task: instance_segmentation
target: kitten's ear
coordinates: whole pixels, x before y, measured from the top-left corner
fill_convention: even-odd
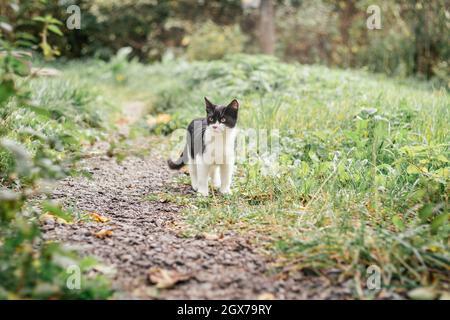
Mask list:
[[[233,99],[227,107],[228,108],[230,108],[236,111],[239,109],[239,102],[235,99]]]
[[[212,104],[205,96],[204,98],[206,106],[206,111],[209,112],[213,112],[215,108],[214,104]]]

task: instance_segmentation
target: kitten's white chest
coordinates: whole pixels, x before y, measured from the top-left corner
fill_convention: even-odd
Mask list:
[[[219,133],[214,132],[212,129],[208,128],[205,131],[205,151],[203,155],[205,162],[214,165],[224,164],[228,163],[234,159],[234,146],[236,138],[237,132],[237,128],[228,129],[223,132]]]

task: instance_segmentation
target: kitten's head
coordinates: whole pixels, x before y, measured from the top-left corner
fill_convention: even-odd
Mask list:
[[[211,127],[213,131],[218,133],[223,132],[227,128],[234,128],[237,122],[238,116],[239,103],[236,99],[232,100],[227,106],[220,105],[216,105],[212,103],[205,97],[206,108],[207,118],[207,124]]]

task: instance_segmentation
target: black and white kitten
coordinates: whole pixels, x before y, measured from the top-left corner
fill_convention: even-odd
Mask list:
[[[231,194],[231,189],[232,177],[235,161],[235,150],[234,146],[238,130],[236,126],[238,117],[239,102],[235,99],[226,106],[213,104],[205,96],[206,110],[206,118],[195,119],[188,125],[187,140],[183,153],[177,161],[168,160],[168,164],[171,169],[179,169],[188,163],[191,179],[192,188],[204,196],[208,196],[208,181],[210,177],[216,188],[220,188],[220,192],[224,194]]]

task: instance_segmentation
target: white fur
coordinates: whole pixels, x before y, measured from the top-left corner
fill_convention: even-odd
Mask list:
[[[208,196],[208,182],[211,178],[213,184],[216,188],[220,188],[220,192],[224,194],[231,194],[231,189],[232,178],[235,160],[234,146],[238,130],[236,127],[231,129],[220,123],[216,122],[214,125],[218,128],[214,129],[212,125],[207,127],[204,134],[205,146],[205,150],[203,154],[197,154],[194,160],[189,153],[189,169],[191,178],[192,188],[204,196]]]

